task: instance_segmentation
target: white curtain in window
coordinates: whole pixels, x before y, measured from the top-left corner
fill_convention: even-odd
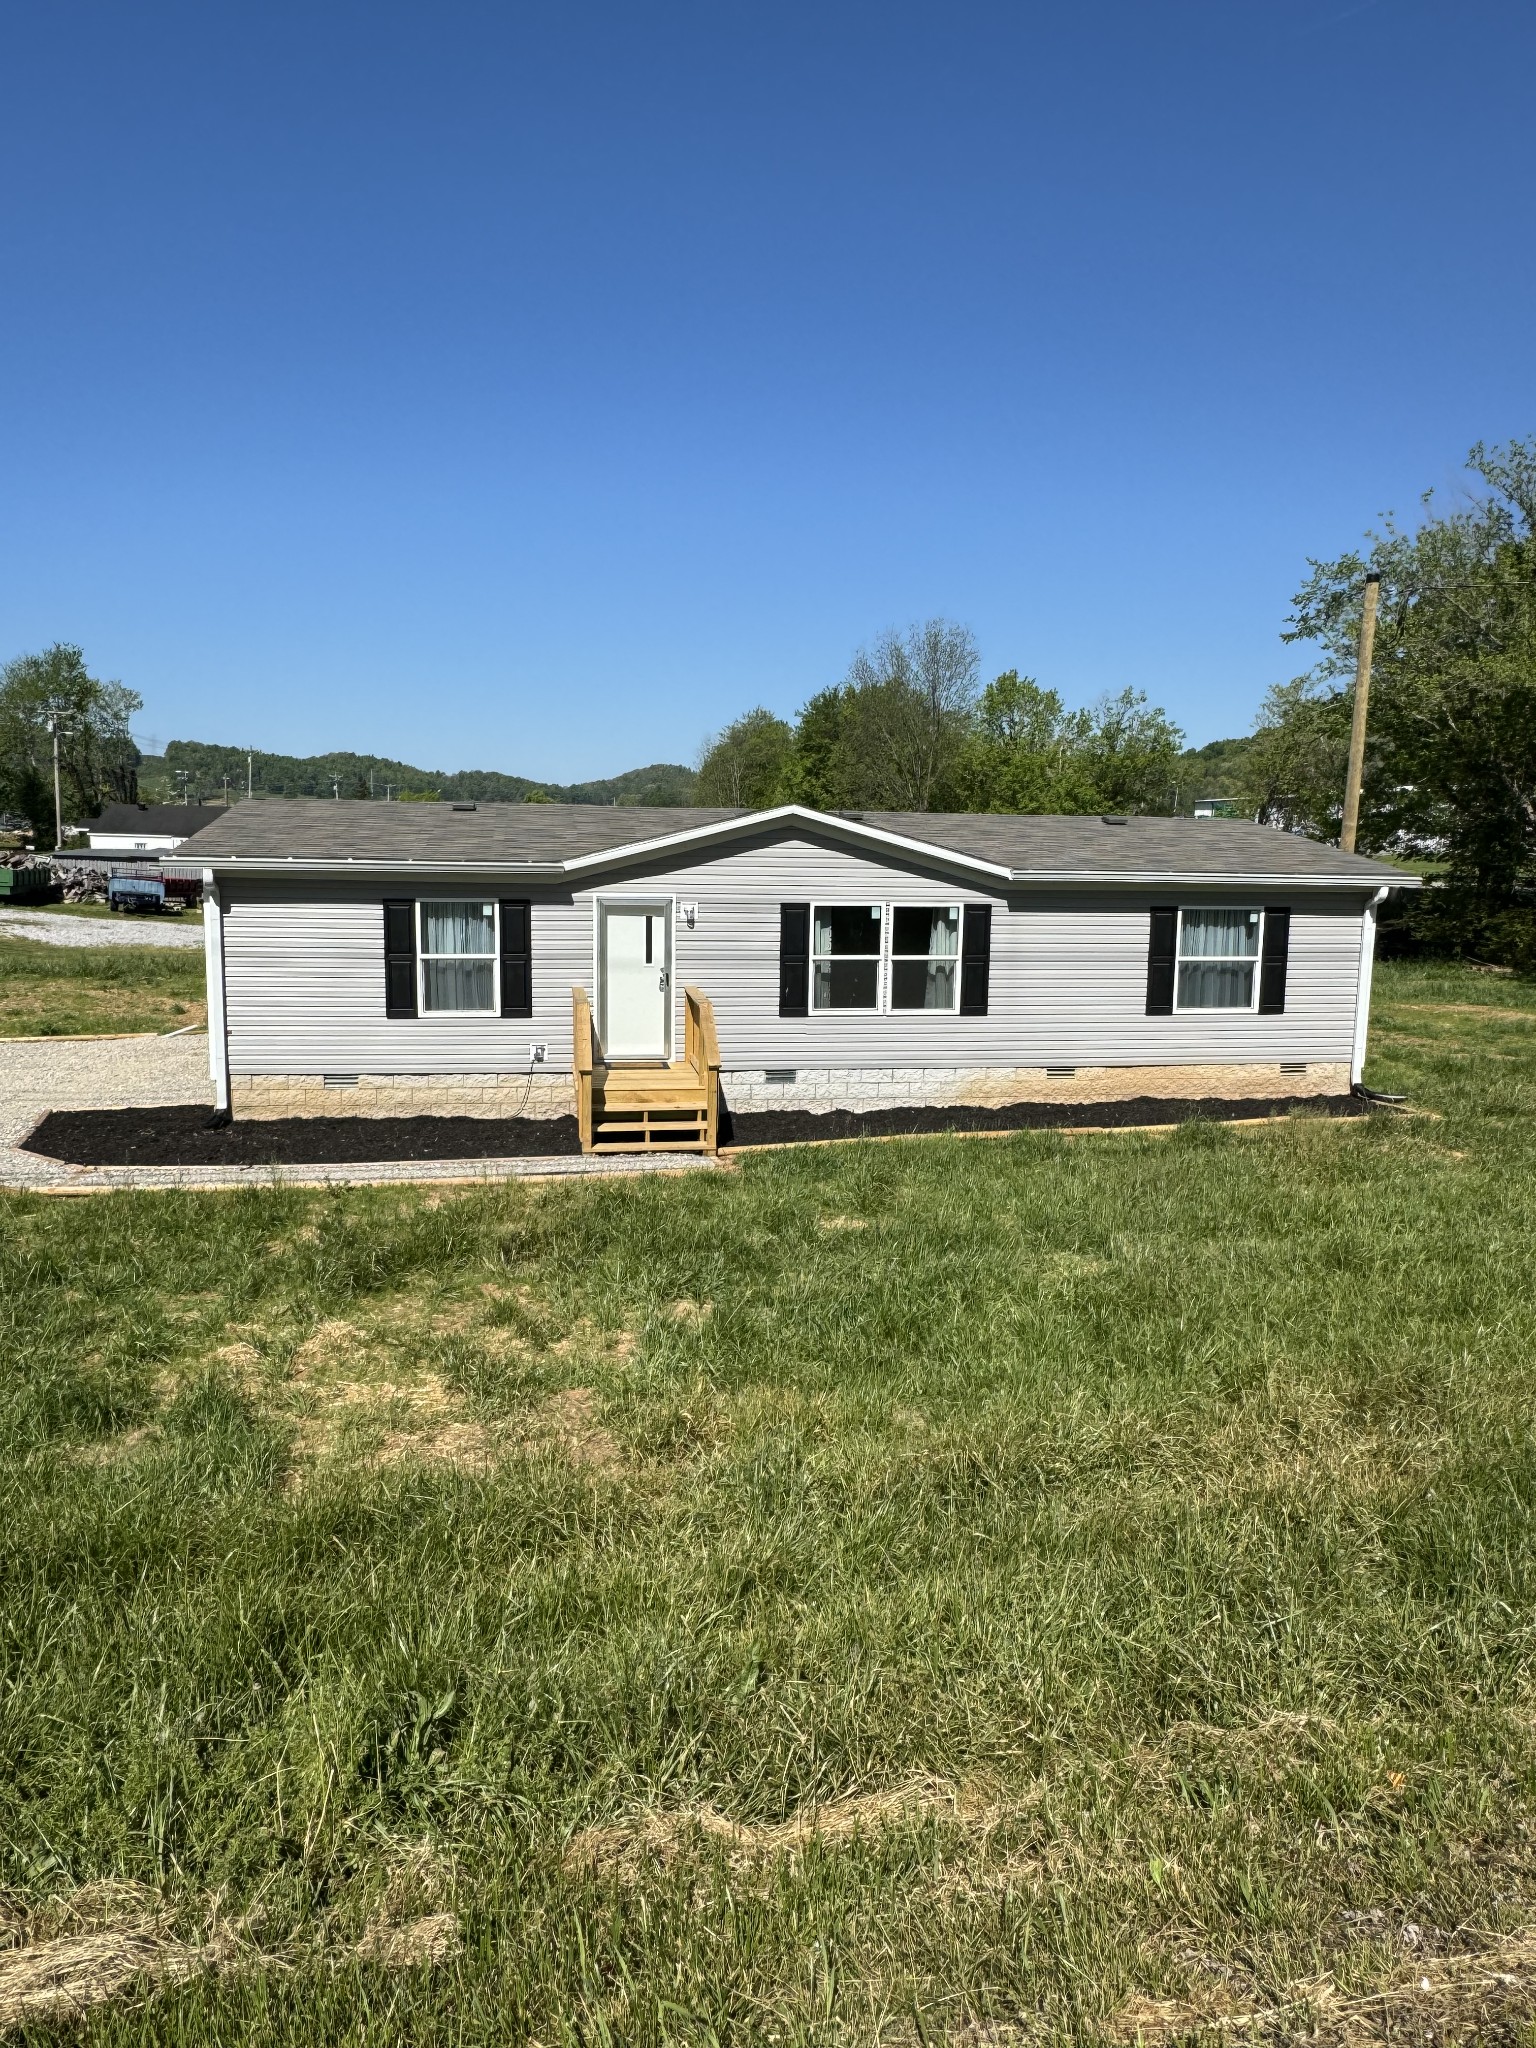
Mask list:
[[[1259,914],[1256,910],[1199,908],[1183,911],[1180,939],[1180,958],[1240,957],[1251,958],[1257,957],[1259,938]]]
[[[493,966],[490,960],[428,958],[423,962],[425,1006],[430,1011],[490,1011],[493,1006]]]
[[[1178,984],[1179,1008],[1249,1009],[1252,1003],[1261,925],[1258,910],[1217,908],[1196,908],[1183,911],[1180,929]]]
[[[494,949],[494,912],[489,906],[454,902],[427,902],[422,905],[422,941],[424,954],[491,955]]]

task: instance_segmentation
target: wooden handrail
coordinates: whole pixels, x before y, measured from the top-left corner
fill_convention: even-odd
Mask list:
[[[573,986],[573,1069],[580,1143],[584,1153],[592,1150],[593,1084],[593,1027],[590,1001],[584,988]]]
[[[685,985],[685,1056],[705,1090],[706,1104],[705,1150],[712,1154],[717,1150],[719,1076],[720,1058],[712,1001],[696,987]]]

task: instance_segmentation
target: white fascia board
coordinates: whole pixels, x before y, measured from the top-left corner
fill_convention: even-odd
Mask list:
[[[660,852],[699,845],[755,832],[781,822],[800,823],[820,833],[884,849],[897,849],[928,861],[1008,880],[1012,869],[929,842],[912,839],[847,819],[791,804],[636,842],[578,857],[564,864],[566,873],[575,874],[605,865],[651,857]]]
[[[211,872],[231,875],[241,873],[273,876],[298,873],[341,877],[349,875],[419,873],[449,876],[471,874],[501,875],[524,880],[559,881],[566,873],[562,863],[512,863],[487,859],[481,860],[427,861],[408,857],[319,859],[271,856],[204,855],[204,863]]]
[[[1011,879],[1018,885],[1093,887],[1147,886],[1184,889],[1219,888],[1272,889],[1277,891],[1318,890],[1333,892],[1358,890],[1373,893],[1384,886],[1374,877],[1322,875],[1270,874],[1245,870],[1225,872],[1204,871],[1191,873],[1166,870],[1135,870],[1108,872],[1013,870]],[[1421,888],[1419,877],[1409,877],[1386,884],[1386,888]]]

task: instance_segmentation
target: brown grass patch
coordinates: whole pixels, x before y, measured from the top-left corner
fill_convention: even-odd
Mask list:
[[[462,1470],[487,1470],[496,1460],[498,1448],[483,1425],[473,1422],[450,1422],[432,1430],[392,1432],[384,1437],[373,1453],[370,1463],[384,1466],[411,1459],[428,1464],[449,1466]]]
[[[649,1864],[663,1865],[708,1846],[722,1849],[733,1866],[744,1867],[800,1853],[813,1844],[832,1847],[899,1820],[934,1814],[951,1819],[963,1817],[963,1799],[953,1787],[924,1778],[881,1792],[852,1795],[803,1808],[782,1822],[756,1825],[734,1821],[709,1805],[669,1812],[649,1811],[611,1825],[590,1827],[571,1837],[563,1856],[566,1867],[635,1877]]]
[[[667,1312],[673,1321],[692,1327],[699,1327],[713,1315],[714,1305],[709,1299],[701,1303],[683,1296],[670,1304]]]
[[[1398,1010],[1436,1014],[1472,1016],[1495,1022],[1516,1022],[1536,1025],[1536,1011],[1457,1003],[1398,1002],[1390,1006]]]
[[[393,1969],[439,1965],[462,1952],[462,1941],[457,1916],[450,1911],[422,1916],[401,1926],[370,1926],[357,1946],[356,1953],[360,1960],[376,1962]]]
[[[1459,1953],[1399,1963],[1370,1992],[1342,1992],[1330,1972],[1289,1985],[1284,1997],[1244,2011],[1227,1986],[1217,1983],[1185,2000],[1132,1996],[1111,2021],[1108,2037],[1116,2042],[1162,2044],[1189,2038],[1325,2044],[1325,2048],[1366,2048],[1366,2044],[1413,2041],[1434,2043],[1512,2041],[1526,2036],[1536,2009],[1536,1931],[1528,1930]]]
[[[578,1319],[567,1334],[548,1348],[553,1354],[563,1357],[578,1354],[589,1357],[603,1357],[624,1363],[634,1356],[638,1348],[638,1339],[633,1331],[625,1329],[614,1332],[600,1330],[586,1315]]]
[[[844,1215],[835,1215],[818,1218],[818,1224],[821,1229],[829,1231],[862,1230],[869,1227],[868,1220]]]
[[[11,1901],[0,1928],[0,1964],[0,2031],[30,2022],[72,2018],[139,1985],[177,1981],[228,1963],[238,1944],[237,1931],[215,1919],[205,1942],[193,1946],[169,1933],[161,1904],[151,1893],[131,1884],[105,1883],[88,1886],[31,1914]]]
[[[323,1370],[351,1361],[368,1349],[368,1338],[355,1324],[339,1319],[322,1322],[293,1352],[292,1369],[296,1375],[302,1377],[318,1369]]]
[[[145,1445],[159,1440],[160,1432],[154,1425],[138,1425],[111,1437],[74,1447],[68,1454],[72,1462],[96,1468],[105,1468],[130,1457]]]
[[[531,1444],[550,1444],[561,1450],[573,1463],[600,1470],[614,1470],[623,1463],[623,1453],[616,1439],[600,1425],[601,1402],[591,1388],[577,1387],[560,1391],[541,1404],[531,1416],[528,1439]]]

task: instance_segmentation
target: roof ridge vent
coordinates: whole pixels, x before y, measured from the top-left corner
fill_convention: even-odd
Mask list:
[[[1101,822],[1107,825],[1123,826],[1129,823],[1129,817],[1125,815],[1101,814]]]
[[[451,806],[452,810],[463,812],[474,812],[477,808],[477,803],[473,801],[454,801]]]

